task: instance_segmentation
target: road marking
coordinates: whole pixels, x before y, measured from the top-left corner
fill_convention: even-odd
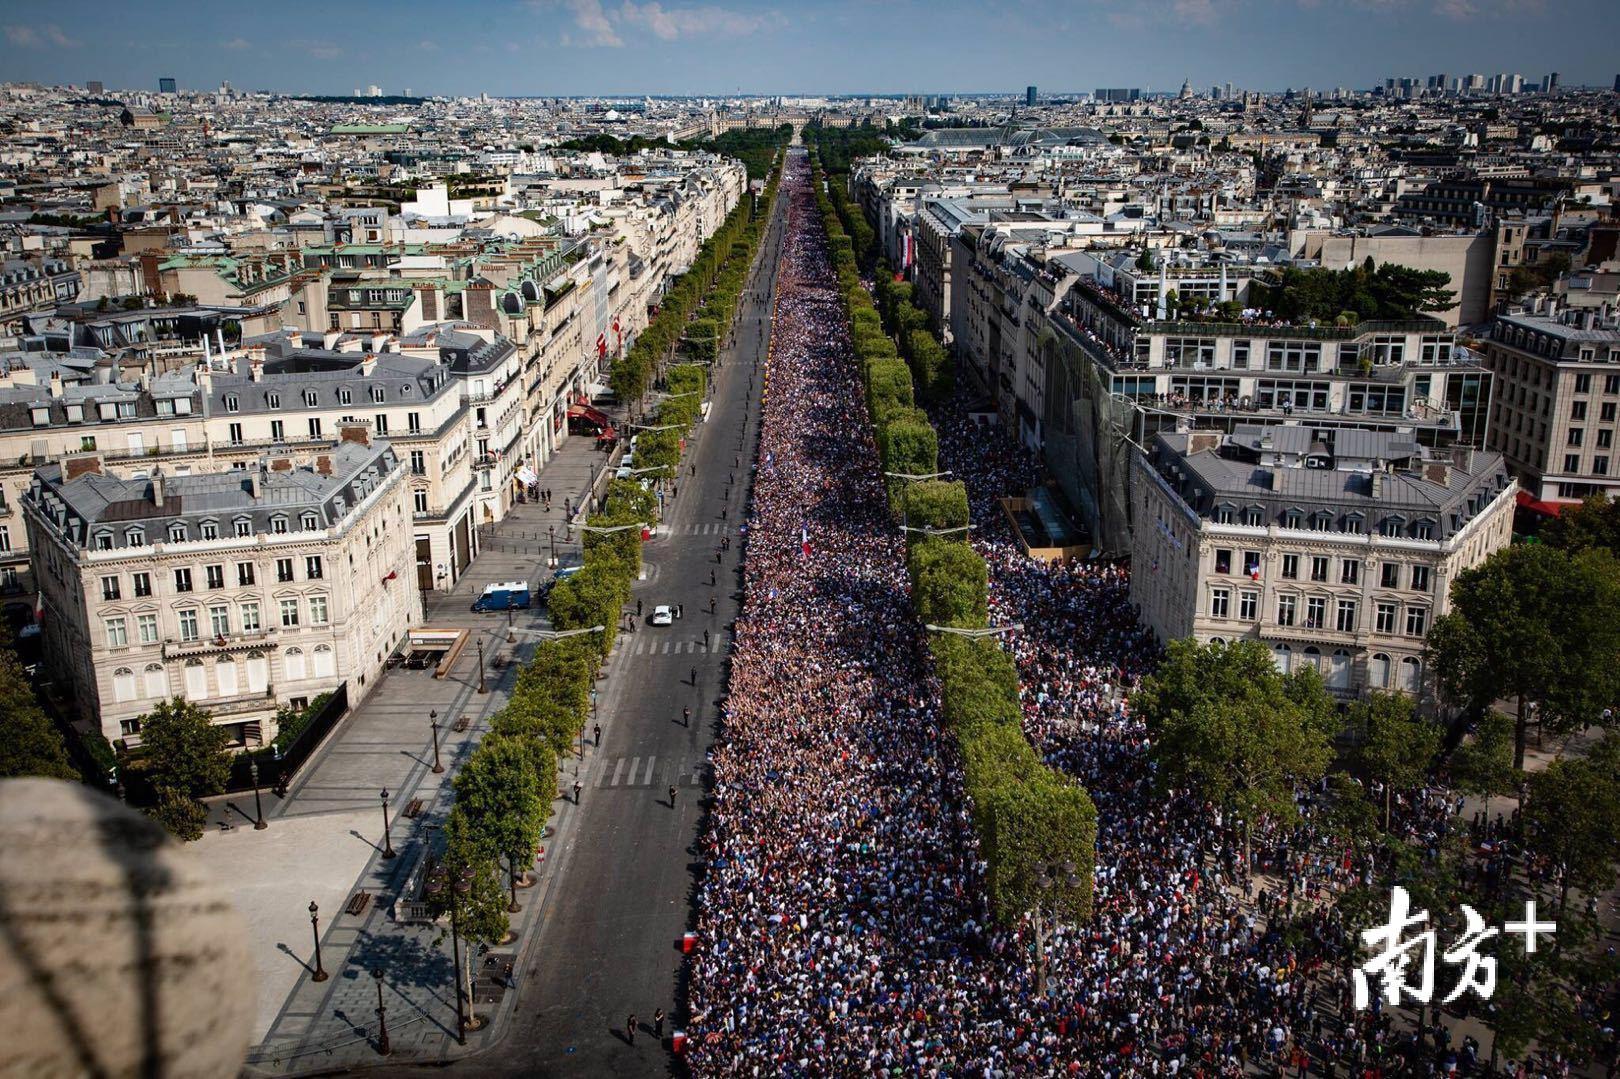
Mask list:
[[[597,769],[595,781],[593,787],[600,790],[607,776],[606,766]]]
[[[651,784],[654,772],[654,766],[656,761],[656,757],[648,757],[647,764],[646,775],[643,784]]]
[[[621,757],[618,760],[610,786],[617,786],[621,777],[625,764],[625,759]]]

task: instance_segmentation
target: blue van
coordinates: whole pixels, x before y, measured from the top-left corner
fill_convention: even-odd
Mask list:
[[[518,581],[511,581],[488,585],[472,606],[473,612],[496,612],[512,609],[528,609],[531,605],[530,591],[526,582]]]

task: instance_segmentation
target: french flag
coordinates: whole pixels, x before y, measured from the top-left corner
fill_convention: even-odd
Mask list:
[[[807,528],[801,524],[801,538],[802,556],[809,557],[811,553],[811,545],[809,540]]]

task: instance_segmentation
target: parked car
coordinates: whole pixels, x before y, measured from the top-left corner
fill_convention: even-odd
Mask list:
[[[647,621],[650,626],[670,626],[674,619],[674,613],[672,607],[668,605],[659,605],[654,607]]]
[[[522,581],[510,581],[488,585],[472,605],[472,610],[476,612],[497,612],[512,609],[528,609],[531,604],[531,595],[527,583]]]
[[[540,595],[542,599],[548,597],[551,591],[559,582],[567,579],[581,571],[583,565],[568,565],[560,568],[540,586]]]

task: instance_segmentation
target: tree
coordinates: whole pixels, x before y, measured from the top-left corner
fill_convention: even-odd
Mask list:
[[[914,481],[906,485],[902,494],[903,517],[912,528],[943,530],[964,528],[969,522],[969,503],[965,485],[960,481],[936,480]],[[938,538],[965,543],[970,535],[966,530],[950,532]]]
[[[549,810],[540,793],[539,778],[532,759],[515,739],[494,737],[485,739],[455,777],[456,809],[464,815],[469,839],[508,862],[508,881],[511,895],[510,910],[517,910],[516,890],[519,871],[532,861]]]
[[[0,778],[32,776],[73,780],[79,777],[68,756],[64,741],[60,733],[40,708],[25,672],[14,654],[9,651],[0,651]]]
[[[210,713],[180,696],[160,702],[153,710],[140,717],[141,744],[139,750],[140,766],[158,799],[152,815],[174,831],[175,824],[185,829],[174,833],[180,838],[189,840],[201,837],[200,799],[223,791],[230,775],[229,732],[213,724]],[[185,800],[194,804],[190,810],[180,804]]]
[[[1592,759],[1560,759],[1528,777],[1528,795],[1524,811],[1528,849],[1545,857],[1559,871],[1558,916],[1562,920],[1570,887],[1575,887],[1589,895],[1600,894],[1613,886],[1615,862],[1620,861],[1620,782],[1612,768]]]
[[[913,600],[919,616],[925,623],[968,628],[984,626],[987,620],[988,573],[985,562],[970,545],[927,536],[912,547],[909,561]]]
[[[1485,797],[1510,793],[1516,788],[1518,773],[1513,763],[1514,745],[1514,723],[1510,717],[1492,711],[1485,714],[1477,725],[1472,739],[1463,742],[1453,753],[1448,770],[1451,781],[1460,791]]]
[[[1559,515],[1548,520],[1541,526],[1539,537],[1543,543],[1568,552],[1599,548],[1613,552],[1620,551],[1620,501],[1599,495],[1589,497],[1578,505],[1564,509]]]
[[[1362,730],[1364,736],[1356,754],[1361,771],[1384,786],[1382,816],[1384,830],[1390,828],[1392,793],[1397,788],[1405,790],[1417,787],[1440,749],[1440,728],[1416,715],[1412,700],[1402,693],[1375,693],[1351,706],[1351,726]]]
[[[1514,767],[1522,769],[1532,705],[1538,706],[1543,727],[1559,734],[1596,718],[1614,702],[1620,686],[1620,623],[1612,615],[1620,604],[1620,569],[1606,551],[1566,552],[1540,544],[1516,544],[1496,552],[1484,563],[1458,575],[1451,589],[1452,611],[1435,622],[1425,646],[1443,691],[1453,700],[1480,710],[1503,698],[1516,701]]]
[[[1155,735],[1154,756],[1168,782],[1190,787],[1208,800],[1227,806],[1243,819],[1245,865],[1249,864],[1249,838],[1254,821],[1264,818],[1291,822],[1297,814],[1293,796],[1297,784],[1311,782],[1323,775],[1330,753],[1321,718],[1333,710],[1319,679],[1278,673],[1265,646],[1255,641],[1201,644],[1191,639],[1172,642],[1166,660],[1133,697],[1133,705]]]
[[[458,986],[458,993],[465,993],[470,1008],[472,997],[472,972],[476,965],[474,943],[489,947],[504,941],[510,932],[507,896],[501,882],[496,856],[481,843],[467,816],[456,807],[452,809],[444,824],[445,852],[439,865],[445,886],[425,892],[430,911],[437,916],[452,914],[453,926],[465,945],[465,986]]]

